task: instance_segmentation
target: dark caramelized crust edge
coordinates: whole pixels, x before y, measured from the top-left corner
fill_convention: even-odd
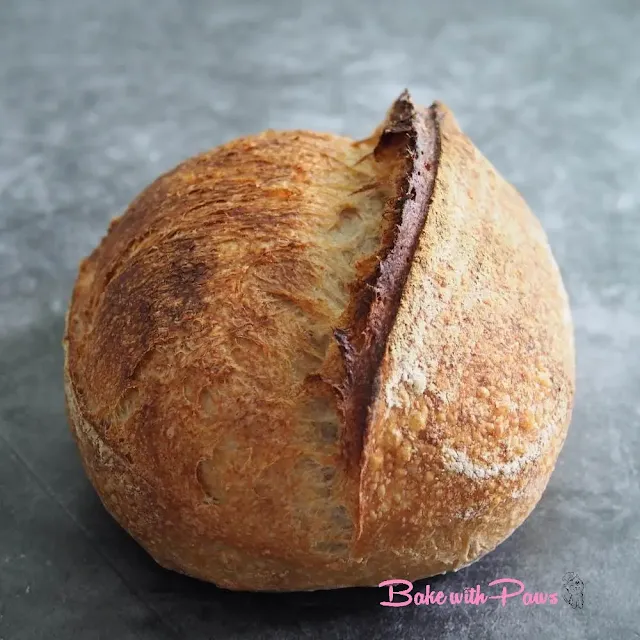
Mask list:
[[[348,467],[359,468],[371,414],[371,404],[377,393],[379,369],[402,297],[418,241],[427,219],[440,157],[440,136],[436,104],[426,108],[419,108],[405,90],[389,110],[385,121],[379,129],[379,138],[373,154],[382,160],[388,154],[396,157],[397,175],[393,176],[396,197],[389,204],[392,222],[382,241],[381,257],[374,272],[361,283],[347,311],[348,327],[334,330],[334,337],[338,344],[346,373],[345,379],[337,387],[340,408],[346,428],[344,434],[344,451]]]

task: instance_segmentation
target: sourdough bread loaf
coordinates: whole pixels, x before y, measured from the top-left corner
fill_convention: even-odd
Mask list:
[[[376,584],[389,578],[417,579],[463,567],[498,546],[525,520],[543,493],[567,433],[574,393],[574,348],[570,311],[562,280],[541,226],[523,200],[473,145],[444,104],[421,108],[404,92],[371,137],[363,141],[306,131],[273,131],[242,138],[185,161],[145,189],[111,225],[100,245],[81,264],[67,318],[65,337],[65,386],[69,420],[88,476],[108,511],[161,565],[233,590],[306,590]]]

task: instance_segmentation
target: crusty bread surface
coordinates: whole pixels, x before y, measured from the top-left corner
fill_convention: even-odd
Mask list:
[[[473,145],[444,104],[419,108],[405,91],[370,138],[361,141],[305,131],[269,132],[242,138],[185,161],[147,187],[111,225],[100,245],[81,264],[68,313],[65,335],[65,387],[69,420],[87,473],[108,511],[162,566],[232,589],[287,591],[376,584],[389,578],[417,579],[463,567],[496,547],[527,518],[546,486],[567,433],[574,395],[574,344],[569,306],[562,279],[540,224],[519,195]]]

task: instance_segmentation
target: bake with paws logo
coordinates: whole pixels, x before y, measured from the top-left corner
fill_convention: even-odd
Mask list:
[[[411,605],[424,606],[462,605],[477,606],[483,605],[493,600],[499,601],[501,606],[505,607],[510,603],[516,603],[525,606],[556,606],[559,602],[559,592],[536,591],[528,589],[523,581],[513,578],[500,578],[490,582],[484,587],[478,584],[473,587],[465,587],[460,591],[451,591],[433,590],[429,584],[422,588],[414,589],[413,582],[402,579],[392,579],[381,582],[378,586],[387,590],[387,599],[379,603],[384,607],[402,607]],[[582,609],[584,605],[584,583],[576,572],[566,572],[562,579],[561,595],[563,600],[574,609]]]
[[[572,572],[568,572],[563,576],[562,583],[562,594],[563,600],[573,608],[576,609],[582,609],[584,605],[584,583],[576,573]]]

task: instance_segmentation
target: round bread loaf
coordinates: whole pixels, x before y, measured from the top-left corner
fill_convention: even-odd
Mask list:
[[[440,103],[421,109],[405,91],[370,138],[361,141],[307,131],[267,132],[240,139],[188,160],[155,181],[117,218],[96,250],[82,262],[70,306],[64,340],[66,397],[70,421],[87,473],[108,511],[163,566],[234,590],[305,590],[376,584],[389,578],[417,579],[463,567],[498,546],[526,519],[544,491],[567,433],[574,393],[574,345],[568,299],[544,232],[516,190],[503,179],[461,131],[450,111]]]

